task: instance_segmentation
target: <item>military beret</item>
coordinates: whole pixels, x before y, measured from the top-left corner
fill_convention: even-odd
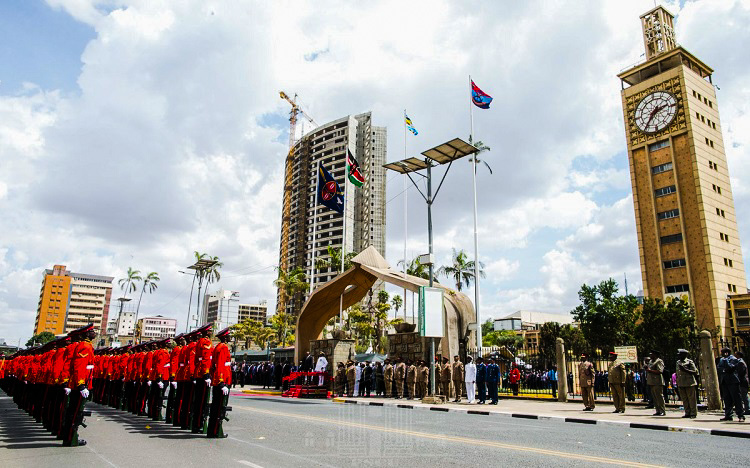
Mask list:
[[[94,327],[93,323],[89,323],[89,324],[69,332],[70,337],[71,336],[84,334],[94,329]]]

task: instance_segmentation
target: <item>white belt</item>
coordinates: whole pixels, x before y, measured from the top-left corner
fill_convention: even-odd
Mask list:
[[[87,369],[89,370],[94,369],[94,365],[87,365],[86,368]]]
[[[199,362],[200,361],[204,360],[202,358],[198,358]]]
[[[181,364],[183,363],[179,364],[179,367],[184,367],[185,365],[186,364]]]
[[[226,361],[225,366],[230,366],[231,364],[231,362],[227,362]]]
[[[164,365],[165,369],[167,367],[171,367],[171,365],[172,364],[168,363]]]

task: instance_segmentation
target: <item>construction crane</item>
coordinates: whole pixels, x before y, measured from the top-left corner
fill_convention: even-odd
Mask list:
[[[311,116],[308,115],[297,103],[297,94],[294,94],[294,98],[290,98],[284,91],[280,91],[280,97],[288,102],[292,107],[289,120],[290,121],[289,144],[290,149],[293,148],[296,141],[296,133],[297,115],[300,114],[316,128],[318,125]]]

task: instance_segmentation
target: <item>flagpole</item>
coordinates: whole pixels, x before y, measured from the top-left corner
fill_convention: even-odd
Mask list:
[[[408,228],[408,216],[407,212],[408,208],[408,186],[406,173],[402,175],[404,190],[404,248],[403,267],[404,279],[406,279],[407,273],[407,250]],[[404,286],[403,294],[404,316],[404,322],[406,322],[407,314],[407,290]],[[406,120],[404,123],[404,159],[407,159],[407,135]],[[406,111],[404,108],[404,118],[406,118]],[[412,310],[412,315],[415,313]]]
[[[348,195],[348,163],[345,158],[348,158],[348,149],[345,156],[344,173],[344,200],[343,223],[343,228],[341,252],[341,274],[344,273],[346,250],[346,234]],[[340,296],[339,323],[340,328],[343,328],[343,295],[344,291],[343,290]]]
[[[474,273],[475,289],[474,287],[475,298],[477,354],[481,356],[482,338],[482,332],[480,320],[479,301],[479,267],[478,250],[477,213],[477,185],[476,181],[477,165],[477,153],[474,153],[472,158],[473,166],[473,198],[474,204],[473,208],[474,220]],[[474,143],[473,112],[473,104],[471,95],[472,85],[471,77],[469,74],[470,88],[470,99],[469,103],[470,113],[470,139],[473,146]]]
[[[316,252],[315,245],[317,229],[317,211],[319,187],[320,173],[320,160],[318,160],[316,167],[316,172],[315,176],[316,180],[316,185],[313,209],[313,234],[311,246],[312,252],[312,259],[310,279],[310,289],[309,294],[311,295],[314,289],[315,276],[314,278],[315,270]]]

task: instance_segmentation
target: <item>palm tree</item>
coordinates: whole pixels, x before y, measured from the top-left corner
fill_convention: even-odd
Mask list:
[[[479,154],[483,152],[489,151],[492,149],[486,145],[482,141],[478,141],[472,145],[479,150],[473,155],[477,158],[476,161],[484,164],[492,175],[493,172],[492,169],[487,162],[478,158]],[[469,143],[472,144],[472,138],[470,134],[469,139]]]
[[[128,267],[128,270],[125,278],[118,279],[118,283],[124,292],[125,298],[129,292],[134,292],[137,288],[136,283],[142,280],[139,270],[133,270],[132,267]]]
[[[466,253],[462,250],[457,253],[454,247],[453,252],[452,266],[443,266],[438,269],[438,275],[444,275],[454,280],[457,290],[461,291],[464,285],[468,288],[474,280],[474,270],[475,262],[467,259]],[[484,269],[484,265],[480,260],[479,265],[479,273],[481,277],[485,277]]]
[[[407,275],[414,276],[425,279],[429,279],[429,271],[428,266],[420,263],[418,257],[416,257],[407,263],[406,271]],[[397,265],[404,265],[404,260],[400,260]]]
[[[403,301],[401,297],[402,296],[396,295],[391,299],[391,303],[394,309],[395,309],[394,318],[398,317],[398,312],[400,308],[403,304]]]
[[[330,269],[337,275],[341,273],[341,261],[342,249],[340,248],[336,249],[331,246],[327,246],[327,258],[317,259],[315,266],[317,270]],[[344,262],[344,272],[350,269],[352,265],[351,259],[356,256],[356,252],[350,252],[345,255]]]
[[[277,268],[278,276],[276,280],[272,284],[281,290],[287,301],[296,299],[295,297],[298,293],[306,291],[308,288],[308,284],[306,281],[306,275],[303,269],[299,267],[296,267],[291,270],[287,271]]]
[[[256,330],[254,335],[253,340],[261,349],[265,349],[267,344],[277,335],[274,329],[270,327],[263,327]]]
[[[201,292],[204,281],[209,284],[219,281],[221,276],[219,270],[223,265],[218,256],[211,256],[205,253],[200,253],[197,251],[194,252],[196,262],[202,260],[210,260],[216,262],[208,268],[195,271],[198,279],[198,293],[196,314],[200,314],[201,300]]]
[[[144,292],[152,293],[159,288],[157,284],[160,280],[159,276],[157,272],[150,272],[143,280],[142,290],[141,291],[138,302],[137,307],[135,319],[135,323],[138,323],[139,310],[142,299]]]

